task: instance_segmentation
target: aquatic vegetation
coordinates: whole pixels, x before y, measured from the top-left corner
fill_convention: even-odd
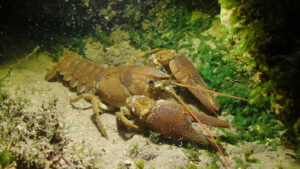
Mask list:
[[[154,166],[152,166],[148,169],[156,169],[156,167]]]
[[[192,47],[192,39],[189,39],[189,44],[178,44],[189,37],[199,34],[209,28],[211,24],[212,19],[211,21],[210,17],[199,18],[191,20],[192,14],[187,7],[188,3],[187,1],[180,1],[176,7],[175,4],[169,4],[169,8],[165,9],[163,13],[159,9],[164,9],[167,4],[161,2],[154,8],[150,10],[146,16],[143,24],[147,25],[145,29],[139,29],[139,27],[132,27],[133,25],[127,25],[131,27],[130,28],[129,35],[131,40],[134,45],[144,50],[151,49],[159,47],[163,48],[179,50],[183,48]],[[155,22],[151,21],[155,20]]]
[[[259,160],[255,158],[251,158],[250,155],[253,154],[253,150],[250,150],[247,146],[244,151],[244,155],[246,162],[255,163],[260,163],[260,160]]]
[[[76,154],[83,154],[85,150],[85,147],[81,147],[76,150],[75,151]]]
[[[197,161],[197,162],[201,160],[199,159],[200,153],[197,146],[193,144],[190,144],[190,142],[184,150],[183,149],[184,154],[188,157],[189,160],[193,161]]]
[[[149,138],[152,142],[157,143],[158,143],[160,139],[161,133],[156,131],[152,131],[150,130],[149,134]]]
[[[58,113],[55,105],[49,105],[45,104],[34,111],[27,111],[31,103],[26,99],[23,98],[17,99],[12,98],[4,92],[0,90],[0,164],[0,168],[14,168],[18,167],[23,168],[56,168],[60,166],[73,167],[83,166],[88,167],[96,166],[97,164],[102,163],[101,154],[94,154],[92,158],[84,156],[80,157],[84,152],[84,147],[80,147],[77,152],[65,152],[65,150],[69,144],[70,140],[65,135],[64,127],[61,121],[59,121]],[[82,160],[90,159],[90,163],[83,163]]]
[[[197,166],[193,163],[189,163],[187,167],[187,169],[197,169]]]
[[[136,167],[139,169],[144,169],[144,161],[141,159],[137,159],[135,162]]]
[[[199,58],[202,64],[198,69],[199,72],[204,78],[208,83],[209,88],[214,89],[223,93],[229,93],[241,97],[249,97],[251,91],[250,91],[248,86],[251,84],[246,75],[240,75],[238,69],[232,61],[223,59],[230,53],[221,54],[227,48],[221,43],[223,42],[212,37],[203,37],[208,39],[216,45],[216,49],[212,49],[209,45],[205,44],[200,45],[198,49],[199,54],[201,57]],[[236,139],[249,141],[260,140],[264,142],[265,138],[270,138],[279,137],[279,131],[284,129],[283,125],[279,121],[275,120],[275,115],[270,112],[266,107],[262,107],[258,105],[254,104],[245,103],[238,100],[232,100],[228,98],[222,97],[217,97],[218,102],[223,111],[235,116],[231,123],[240,131],[250,131],[248,132],[243,132],[235,134],[235,136],[227,134],[228,138],[235,137],[232,140]],[[196,57],[197,55],[193,56]]]
[[[205,154],[210,157],[211,157],[211,161],[208,163],[206,163],[207,169],[218,169],[220,168],[217,164],[218,161],[220,161],[218,155],[212,152],[206,151],[205,150]]]
[[[57,106],[56,105],[58,100],[59,99],[55,97],[53,98],[48,101],[48,105],[51,107]]]
[[[235,164],[235,168],[238,168],[245,169],[249,167],[249,165],[244,163],[244,161],[242,159],[235,156],[234,158]]]
[[[13,154],[10,152],[6,150],[3,150],[0,154],[0,167],[6,168],[5,167],[13,162],[14,158]]]
[[[130,152],[129,150],[129,152],[130,156],[134,156],[134,157],[138,155],[139,151],[139,146],[136,144],[131,144],[129,147]]]
[[[281,164],[277,166],[277,169],[284,169],[284,168]]]
[[[94,153],[94,156],[92,160],[91,161],[92,164],[95,169],[96,167],[96,165],[101,164],[103,163],[103,159],[101,158],[101,154],[98,153]]]
[[[60,57],[62,57],[64,54],[64,49],[66,48],[81,55],[84,58],[86,58],[85,49],[86,41],[86,37],[81,35],[74,35],[74,36],[69,38],[63,37],[64,38],[60,37],[55,38],[49,43],[48,50],[50,53],[50,57],[51,57],[53,61],[58,61]]]
[[[287,24],[292,19],[286,16],[289,13],[288,2],[282,4],[272,1],[268,1],[262,4],[257,1],[254,2],[250,1],[220,0],[219,2],[224,12],[220,16],[224,15],[223,20],[229,20],[227,25],[231,43],[233,45],[231,58],[238,66],[238,70],[243,74],[248,76],[251,80],[249,97],[251,102],[268,111],[263,113],[274,114],[284,122],[288,129],[289,140],[295,143],[299,140],[299,125],[297,115],[297,108],[295,96],[295,88],[300,85],[293,80],[299,72],[295,63],[299,62],[299,57],[295,57],[296,44],[294,44],[293,37],[293,25]],[[275,17],[271,18],[267,16],[274,16],[280,12],[282,18]]]
[[[95,39],[100,41],[101,42],[103,46],[103,50],[106,51],[106,48],[113,45],[114,44],[114,40],[112,36],[111,37],[109,33],[102,30],[98,30],[100,31],[95,31],[93,35],[93,39],[94,37]]]
[[[19,65],[26,60],[27,60],[32,56],[34,55],[39,51],[40,47],[41,46],[38,46],[34,48],[31,53],[30,53],[21,59],[17,61],[14,65],[10,67],[8,71],[4,76],[0,78],[0,86],[1,88],[1,84],[3,80],[10,76],[13,71],[14,68]]]
[[[127,167],[123,164],[119,163],[116,168],[117,169],[127,169]]]
[[[57,160],[62,159],[56,157],[63,152],[60,151],[67,145],[67,140],[62,136],[63,132],[61,124],[57,120],[55,113],[54,107],[43,108],[45,112],[28,112],[24,110],[28,103],[21,101],[22,99],[19,101],[9,98],[10,97],[1,91],[0,94],[0,121],[1,125],[0,136],[0,166],[5,167],[21,167],[21,166],[29,168],[34,167],[41,168],[53,166],[54,168],[57,164]],[[22,146],[24,144],[28,145],[26,147]]]

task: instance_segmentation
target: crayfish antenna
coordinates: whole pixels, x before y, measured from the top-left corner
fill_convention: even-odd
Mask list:
[[[218,150],[222,156],[228,167],[228,168],[232,169],[226,157],[225,157],[223,152],[219,146],[211,133],[200,120],[195,114],[194,112],[190,110],[190,109],[186,104],[174,91],[170,90],[168,91],[181,103],[192,117],[197,121],[210,137],[212,142],[213,142]]]
[[[147,55],[155,53],[163,49],[158,48],[155,48],[155,49],[143,52],[140,52],[134,55],[127,64],[128,65],[135,65],[137,60]]]
[[[236,99],[248,102],[248,99],[244,98],[239,98],[241,97],[234,96],[227,94],[220,93],[212,90],[206,89],[201,87],[188,85],[180,83],[174,82],[169,82],[177,86],[189,88],[200,90],[204,92],[206,92],[222,96]]]

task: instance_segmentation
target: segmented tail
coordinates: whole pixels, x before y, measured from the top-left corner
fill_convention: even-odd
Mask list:
[[[92,63],[87,60],[84,59],[80,56],[74,53],[72,53],[63,58],[46,74],[45,79],[45,80],[50,81],[54,80],[55,79],[60,76],[62,76],[63,81],[69,81],[70,85],[70,87],[74,88],[76,87],[77,94],[78,93],[95,93],[101,77],[102,71],[103,73],[104,68],[99,65]]]

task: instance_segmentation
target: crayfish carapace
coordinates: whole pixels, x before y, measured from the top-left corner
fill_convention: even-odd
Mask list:
[[[116,113],[118,120],[130,128],[139,129],[139,124],[143,124],[150,129],[159,131],[163,134],[177,138],[182,138],[195,143],[202,143],[207,139],[202,133],[198,133],[192,128],[191,124],[197,117],[205,124],[218,127],[230,127],[227,122],[199,112],[194,112],[197,116],[189,116],[187,108],[173,101],[154,101],[160,99],[167,99],[162,96],[163,91],[176,95],[173,85],[178,82],[182,84],[198,87],[207,88],[205,83],[198,73],[189,61],[182,56],[177,56],[173,50],[161,50],[155,49],[135,56],[128,65],[123,65],[105,69],[98,65],[90,62],[82,58],[76,54],[70,54],[59,61],[47,74],[45,78],[48,81],[55,79],[59,76],[65,81],[69,81],[70,87],[75,88],[79,96],[69,102],[73,103],[81,99],[91,100],[97,124],[100,129],[102,134],[106,137],[108,137],[99,115],[100,110],[109,110],[111,106],[120,108],[120,112]],[[214,96],[210,93],[205,92],[190,88],[189,89],[207,109],[213,112],[217,111],[219,108]],[[133,64],[137,58],[146,54],[153,54],[147,62],[150,66],[138,66]],[[157,70],[157,66],[164,66],[168,65],[167,71]],[[168,69],[177,80],[171,79],[172,76],[168,74]],[[131,121],[132,114],[134,116],[136,121]]]

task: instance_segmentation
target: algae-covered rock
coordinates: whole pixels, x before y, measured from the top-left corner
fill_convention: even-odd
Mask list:
[[[289,127],[289,134],[293,135],[294,141],[299,134],[297,119],[299,120],[299,115],[296,115],[300,108],[297,104],[299,101],[296,96],[296,86],[300,85],[293,80],[299,72],[295,63],[299,61],[299,57],[294,53],[300,50],[296,48],[297,37],[294,26],[295,22],[295,16],[289,17],[296,9],[292,5],[296,2],[290,1],[285,1],[284,3],[269,1],[262,3],[258,1],[252,1],[220,0],[221,10],[221,23],[227,28],[235,43],[233,47],[233,53],[232,57],[235,61],[237,65],[245,65],[244,70],[253,77],[250,77],[252,83],[250,87],[251,91],[250,102],[255,104],[259,104],[269,109]]]

